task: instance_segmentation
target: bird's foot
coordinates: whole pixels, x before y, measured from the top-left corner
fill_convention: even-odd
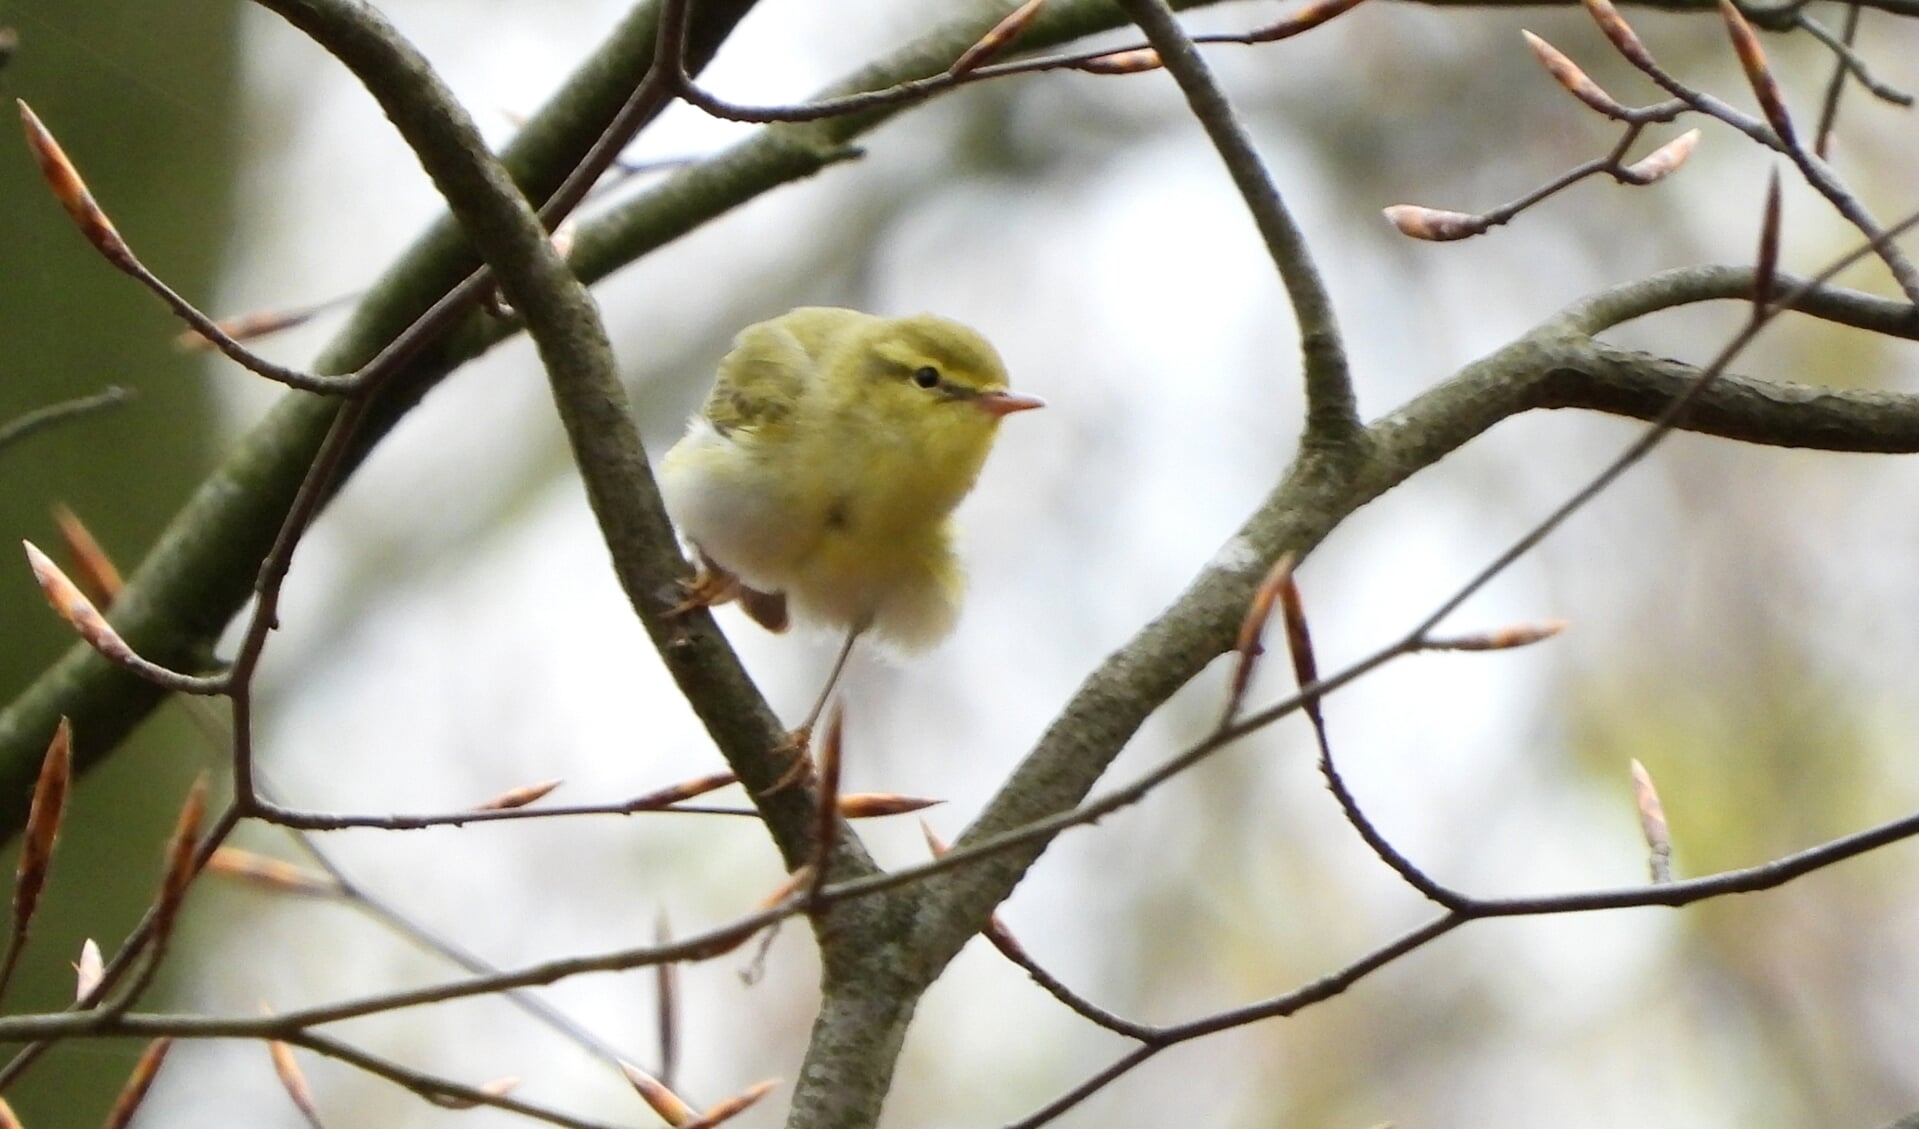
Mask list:
[[[697,609],[710,608],[737,601],[747,615],[763,627],[776,633],[784,632],[791,625],[786,596],[783,592],[763,592],[742,582],[737,575],[700,553],[695,558],[695,573],[691,580],[681,581],[682,599],[665,612],[668,618],[681,617]]]
[[[729,571],[713,563],[702,555],[697,560],[693,578],[681,582],[682,599],[665,612],[667,617],[681,617],[695,610],[719,606],[739,598],[744,588],[738,578]]]
[[[810,753],[811,725],[792,730],[784,740],[772,749],[773,755],[788,757],[791,763],[785,772],[772,784],[756,793],[760,797],[770,796],[804,781],[812,776],[814,767]]]

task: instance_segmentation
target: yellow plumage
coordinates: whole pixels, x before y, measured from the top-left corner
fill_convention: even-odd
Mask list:
[[[974,485],[1004,415],[1041,406],[1041,401],[1009,392],[1003,365],[991,345],[967,327],[930,315],[888,319],[845,309],[806,307],[744,329],[723,361],[706,405],[659,466],[659,482],[670,516],[703,561],[693,601],[714,604],[737,596],[752,616],[778,631],[788,601],[799,618],[877,635],[905,651],[929,646],[951,631],[960,607],[964,575],[954,552],[950,513]]]

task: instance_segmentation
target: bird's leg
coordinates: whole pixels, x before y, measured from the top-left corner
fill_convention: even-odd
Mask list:
[[[811,769],[810,745],[813,727],[823,712],[847,665],[855,643],[868,624],[860,623],[850,629],[839,651],[825,684],[803,723],[791,731],[783,742],[772,751],[791,757],[794,763],[775,783],[758,794],[765,795],[775,793],[802,779]]]
[[[682,616],[698,609],[715,607],[732,601],[741,595],[743,587],[737,576],[713,561],[695,546],[694,552],[695,574],[691,579],[682,582],[683,598],[665,613],[668,617]]]
[[[795,730],[789,740],[796,739],[803,748],[809,742],[812,728],[823,712],[847,665],[855,643],[867,625],[861,624],[850,629],[838,653],[825,684],[802,725]]]
[[[786,594],[763,592],[744,583],[733,573],[695,547],[695,574],[690,580],[682,582],[683,599],[664,613],[669,618],[682,616],[698,609],[715,607],[737,600],[747,615],[769,631],[782,634],[790,625]]]

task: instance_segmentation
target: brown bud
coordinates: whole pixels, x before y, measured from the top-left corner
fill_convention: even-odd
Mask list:
[[[90,645],[107,658],[125,664],[137,657],[86,596],[45,554],[28,540],[23,545],[35,577],[50,605]]]
[[[559,778],[512,789],[474,806],[471,810],[476,811],[510,810],[523,807],[542,799],[564,783]]]
[[[88,938],[83,941],[78,961],[73,965],[76,975],[75,1002],[84,1002],[91,998],[104,979],[104,963],[99,945],[92,939]]]
[[[255,884],[277,892],[314,896],[338,896],[342,891],[340,884],[330,876],[307,870],[281,860],[268,857],[241,848],[222,846],[213,852],[206,865],[207,872]]]
[[[1163,65],[1158,53],[1150,48],[1137,48],[1093,57],[1072,63],[1070,69],[1097,74],[1129,74],[1142,73],[1158,69]]]
[[[621,810],[631,812],[656,810],[700,796],[737,782],[737,777],[731,773],[718,773],[673,785],[635,798],[626,802]]]
[[[778,1085],[777,1081],[770,1080],[757,1083],[743,1093],[716,1103],[701,1114],[698,1119],[687,1124],[685,1129],[709,1129],[726,1121],[760,1101]]]
[[[172,1039],[162,1038],[154,1041],[147,1046],[115,1101],[102,1129],[124,1129],[131,1121],[145,1097],[172,1044]]]
[[[125,584],[116,566],[81,520],[65,506],[57,505],[52,509],[55,522],[73,569],[75,583],[100,609],[109,609]]]
[[[1779,173],[1775,167],[1770,174],[1762,217],[1762,227],[1755,260],[1753,305],[1755,318],[1764,315],[1771,304],[1776,287],[1783,211]]]
[[[224,686],[217,678],[196,679],[172,671],[144,659],[129,646],[88,598],[46,555],[30,542],[22,542],[36,580],[49,603],[86,643],[103,656],[149,681],[170,689],[199,694],[216,692]]]
[[[1490,226],[1483,217],[1462,213],[1402,204],[1383,208],[1383,215],[1403,234],[1411,238],[1435,242],[1455,241],[1480,234]]]
[[[1427,640],[1419,649],[1454,651],[1493,651],[1519,648],[1549,639],[1563,632],[1569,625],[1565,620],[1550,620],[1535,624],[1509,626],[1492,631],[1448,638]]]
[[[294,1057],[292,1047],[286,1042],[279,1040],[270,1040],[268,1044],[269,1053],[276,1074],[290,1100],[311,1125],[319,1125],[319,1114],[312,1097],[311,1091]]]
[[[1035,964],[1030,955],[1022,946],[997,913],[990,914],[987,923],[982,933],[1000,952],[1013,962],[1023,967],[1027,967]]]
[[[1610,0],[1583,0],[1588,12],[1603,33],[1624,58],[1644,70],[1656,70],[1656,64],[1641,40],[1636,35]]]
[[[995,947],[1015,963],[1025,966],[1031,963],[1025,951],[996,913],[991,913],[982,932]],[[929,824],[922,820],[920,824],[923,836],[931,855],[936,859],[950,852],[950,845],[933,831]]]
[[[1701,135],[1701,130],[1692,129],[1667,142],[1640,160],[1624,168],[1621,175],[1630,183],[1643,186],[1653,183],[1671,174],[1683,165],[1697,145]]]
[[[63,716],[59,721],[45,753],[32,798],[27,822],[23,835],[13,902],[14,933],[17,939],[25,939],[49,870],[55,842],[71,782],[71,723]]]
[[[53,136],[23,100],[17,100],[29,146],[44,178],[58,201],[92,244],[120,269],[131,272],[139,269],[137,261],[104,212],[95,201],[76,169]]]
[[[1732,0],[1720,0],[1719,7],[1745,74],[1767,120],[1785,147],[1790,150],[1798,148],[1795,133],[1785,102],[1782,90],[1771,71],[1755,31]]]
[[[1649,868],[1651,879],[1655,884],[1671,881],[1671,845],[1668,825],[1658,793],[1647,769],[1636,758],[1630,762],[1636,805],[1643,836],[1649,848]]]
[[[1362,0],[1311,0],[1275,23],[1248,33],[1245,38],[1247,42],[1258,43],[1273,42],[1296,36],[1319,26],[1357,6]]]
[[[1318,681],[1317,663],[1299,589],[1289,569],[1280,579],[1277,586],[1295,676],[1300,686],[1304,687]]]
[[[523,1080],[517,1076],[504,1076],[483,1083],[473,1088],[481,1093],[494,1098],[503,1097],[518,1087]],[[465,1110],[475,1108],[482,1103],[471,1099],[446,1093],[428,1094],[428,1100],[441,1107],[454,1110]]]
[[[246,342],[303,325],[332,304],[332,303],[275,311],[267,311],[216,320],[211,324],[233,341]],[[217,348],[217,344],[198,330],[192,328],[183,331],[174,338],[174,347],[188,351],[200,351]]]
[[[207,790],[207,779],[203,776],[196,780],[184,802],[168,847],[167,865],[159,895],[155,902],[153,935],[158,944],[168,937],[188,888],[195,875],[195,856],[201,824],[205,813]]]
[[[1263,653],[1262,637],[1281,587],[1290,577],[1297,556],[1289,551],[1276,560],[1253,595],[1241,624],[1235,645],[1236,662],[1229,686],[1225,716],[1228,720],[1235,715],[1248,687],[1259,656]]]
[[[844,711],[836,701],[828,712],[821,747],[818,780],[818,805],[815,815],[816,856],[819,861],[810,890],[815,895],[826,880],[829,869],[827,865],[839,827],[838,814],[838,798],[842,772],[844,732]]]
[[[755,908],[761,910],[771,909],[781,905],[793,897],[796,892],[807,887],[812,881],[816,868],[811,864],[803,864],[788,874]]]
[[[936,858],[946,854],[950,849],[949,844],[932,829],[929,823],[922,819],[920,825],[924,839],[932,856]]]
[[[847,819],[864,819],[911,813],[944,803],[943,800],[907,796],[891,793],[846,793],[839,797],[838,812]]]
[[[694,1121],[698,1115],[692,1108],[661,1082],[631,1063],[622,1061],[618,1064],[626,1078],[652,1110],[670,1126],[678,1127],[685,1126]]]
[[[1027,0],[1004,17],[979,40],[958,57],[947,72],[954,77],[962,77],[983,66],[1002,53],[1021,35],[1042,7],[1044,0]]]
[[[1590,108],[1609,117],[1622,118],[1628,114],[1628,110],[1594,81],[1568,57],[1540,37],[1523,28],[1521,33],[1536,57],[1552,77],[1566,90]]]

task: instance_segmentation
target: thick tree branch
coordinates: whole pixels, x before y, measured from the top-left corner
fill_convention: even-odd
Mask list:
[[[917,999],[1066,823],[1032,829],[1077,807],[1145,719],[1217,656],[1230,650],[1249,599],[1275,557],[1306,554],[1358,508],[1510,416],[1537,408],[1575,407],[1650,420],[1685,398],[1684,429],[1769,445],[1880,452],[1919,451],[1919,397],[1721,375],[1605,343],[1596,334],[1660,309],[1751,295],[1753,272],[1725,267],[1670,272],[1587,298],[1369,427],[1361,427],[1332,307],[1297,227],[1189,38],[1164,0],[1119,0],[1142,26],[1225,161],[1281,274],[1301,328],[1308,424],[1304,448],[1282,481],[1173,606],[1093,673],[960,844],[949,868],[854,896],[809,901],[824,964],[822,999],[789,1124],[837,1129],[876,1123]],[[259,0],[308,31],[361,77],[420,156],[454,215],[422,240],[366,304],[325,365],[350,370],[375,353],[483,257],[532,331],[621,583],[693,707],[751,788],[764,791],[780,726],[707,616],[667,621],[683,571],[594,305],[583,285],[742,202],[848,156],[851,142],[897,107],[763,129],[745,144],[689,169],[586,229],[570,271],[529,206],[564,176],[644,71],[653,41],[627,38],[638,30],[675,42],[673,17],[696,10],[685,0],[634,17],[600,58],[606,73],[581,73],[583,123],[555,106],[515,149],[530,154],[551,138],[554,156],[516,186],[421,58],[358,0]],[[123,596],[118,615],[127,636],[164,665],[197,666],[232,613],[336,406],[294,395],[195,498]],[[0,719],[0,787],[12,770],[11,746],[34,751],[54,713],[78,713],[94,760],[159,699],[156,691],[108,671],[90,653],[62,664]],[[0,1032],[105,1035],[165,1022],[191,1034],[280,1034],[325,1049],[310,1025],[529,983],[525,970],[258,1021],[129,1016],[105,1011],[0,1024]],[[361,452],[443,375],[512,330],[472,323],[418,358],[380,401]],[[1011,4],[996,3],[993,14],[957,19],[842,84],[838,90],[878,88],[944,68]],[[1919,338],[1919,317],[1911,307],[1824,288],[1799,299],[1800,311],[1882,335]],[[789,868],[812,860],[812,802],[800,788],[763,797],[766,817]],[[1036,48],[1117,22],[1104,3],[1051,3],[1020,44]],[[544,965],[530,974],[549,978],[664,959],[664,948]],[[1473,902],[1459,918],[1600,908],[1602,901]],[[855,837],[842,833],[830,877],[856,885],[879,877]],[[751,3],[698,4],[699,59]],[[1251,1012],[1208,1018],[1208,1029],[1250,1020]],[[1277,1015],[1310,1001],[1255,1004]]]
[[[1470,365],[1374,425],[1376,470],[1396,481],[1452,451],[1504,419],[1537,408],[1582,408],[1650,421],[1690,386],[1700,371],[1692,365],[1619,348],[1587,335],[1641,316],[1704,301],[1750,299],[1754,272],[1744,267],[1698,267],[1669,271],[1585,298],[1523,338]],[[1699,392],[1680,429],[1765,445],[1855,452],[1908,453],[1919,451],[1919,397],[1904,393],[1782,382],[1724,372]],[[1892,337],[1919,341],[1919,313],[1904,304],[1848,290],[1821,288],[1805,293],[1793,306],[1798,313]],[[1779,274],[1778,290],[1797,290],[1805,280]]]
[[[289,393],[203,483],[153,546],[117,601],[111,618],[132,647],[155,662],[179,670],[209,666],[213,643],[248,597],[257,570],[338,409],[337,401]],[[0,714],[0,795],[17,798],[0,806],[0,836],[17,833],[39,756],[58,716],[74,719],[76,768],[84,772],[102,758],[165,697],[162,693],[77,644]],[[503,159],[531,195],[542,196],[560,183],[598,136],[649,66],[657,30],[656,4],[641,4],[520,134]],[[435,226],[402,256],[368,295],[316,365],[320,372],[354,371],[379,352],[470,270],[476,261],[451,218]],[[451,369],[483,347],[470,329],[412,359],[369,412],[355,461]],[[689,38],[689,66],[702,67],[751,4],[751,0],[712,0],[702,3]]]
[[[1352,442],[1361,428],[1347,359],[1334,308],[1304,235],[1265,168],[1246,131],[1194,45],[1163,0],[1120,0],[1182,89],[1192,113],[1212,141],[1253,218],[1287,292],[1300,335],[1306,403],[1306,444],[1340,444]]]
[[[252,578],[337,410],[336,402],[290,393],[198,489],[133,574],[112,616],[123,637],[145,657],[176,670],[208,667],[214,641],[250,595]],[[847,118],[768,129],[583,227],[571,261],[579,277],[590,283],[756,196],[854,154],[846,143],[891,117],[893,109]],[[89,770],[164,699],[161,693],[78,644],[0,713],[0,795],[26,797],[52,727],[62,714],[74,719],[76,768]],[[647,71],[657,36],[659,4],[641,4],[516,138],[502,159],[530,198],[543,198],[565,179]],[[374,286],[315,366],[321,372],[352,372],[374,356],[471,270],[476,261],[450,217],[433,226]],[[512,326],[477,318],[412,359],[368,412],[354,463],[447,373],[516,331]],[[949,65],[1008,5],[995,3],[992,16],[949,22],[824,92],[881,87]],[[1054,0],[1020,44],[1037,50],[1118,25],[1119,13],[1103,0]],[[754,0],[702,0],[691,12],[687,66],[697,73]],[[0,837],[17,834],[26,806],[0,804]],[[1185,8],[1216,0],[1182,0]]]
[[[1500,421],[1537,408],[1581,407],[1651,419],[1690,387],[1697,368],[1596,342],[1572,326],[1617,324],[1608,314],[1638,314],[1711,299],[1745,299],[1752,289],[1752,271],[1740,268],[1709,268],[1665,274],[1584,300],[1369,427],[1365,455],[1355,466],[1330,466],[1310,449],[1179,599],[1089,676],[1000,792],[943,862],[1078,806],[1145,718],[1211,661],[1231,649],[1243,613],[1270,562],[1286,551],[1303,558],[1345,517],[1418,472],[1435,464]],[[1891,452],[1919,452],[1919,396],[1788,385],[1725,373],[1704,389],[1679,427],[1774,445]],[[931,880],[918,927],[933,962],[955,953],[1043,850],[1051,836],[1038,836]],[[1919,323],[1903,305],[1845,291],[1821,289],[1796,304],[1807,313],[1902,336],[1919,336]]]

